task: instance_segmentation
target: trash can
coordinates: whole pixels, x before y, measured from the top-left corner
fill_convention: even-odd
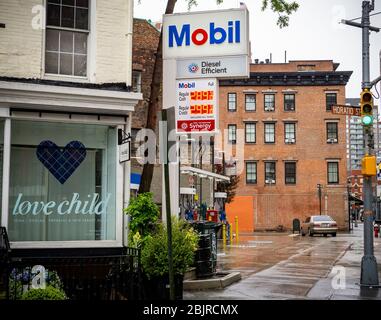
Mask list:
[[[196,270],[196,274],[197,278],[210,277],[216,273],[217,257],[217,231],[221,228],[221,224],[219,223],[207,221],[198,221],[193,223],[192,224],[193,228],[200,234],[199,243],[199,248],[196,252],[195,259]]]

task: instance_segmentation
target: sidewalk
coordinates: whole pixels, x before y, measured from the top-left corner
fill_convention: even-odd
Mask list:
[[[331,299],[341,300],[346,299],[381,299],[381,290],[361,291],[359,285],[361,260],[363,253],[363,227],[361,223],[352,233],[341,233],[334,237],[302,237],[298,235],[270,235],[266,236],[254,234],[238,244],[227,248],[219,254],[219,269],[231,272],[237,271],[241,272],[242,280],[224,289],[199,291],[184,291],[184,299],[200,299],[204,300],[217,299],[232,300],[236,299],[251,300],[320,299],[324,300]],[[332,270],[345,270],[345,289],[333,289],[332,282],[336,275]],[[381,240],[381,238],[374,239],[374,252],[381,271]],[[381,272],[379,272],[379,276],[381,281]]]
[[[318,281],[310,291],[307,296],[308,299],[350,300],[355,300],[372,299],[381,300],[381,289],[360,289],[359,285],[361,272],[361,259],[363,255],[363,226],[361,223],[357,229],[356,227],[353,236],[356,238],[354,242],[338,261],[334,265],[339,272],[340,267],[344,267],[345,275],[345,288],[341,289],[333,289],[332,283],[338,283],[337,278],[333,279],[338,272],[332,272],[325,278]],[[381,281],[381,238],[374,238],[374,254],[377,260],[379,273],[379,280]]]

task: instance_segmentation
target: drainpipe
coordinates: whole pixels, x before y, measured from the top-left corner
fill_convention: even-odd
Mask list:
[[[130,199],[131,185],[130,187],[131,165],[131,160],[123,163],[123,176],[124,174],[123,181],[123,209],[127,208],[128,204],[129,206]],[[123,212],[123,246],[128,246],[129,224],[130,219],[130,215],[128,215]],[[132,113],[130,112],[128,116],[127,122],[124,126],[123,130],[127,133],[130,133],[131,131]]]

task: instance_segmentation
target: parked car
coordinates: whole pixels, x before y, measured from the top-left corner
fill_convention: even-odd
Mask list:
[[[301,235],[304,236],[307,234],[312,237],[315,234],[322,234],[327,237],[327,234],[331,234],[334,238],[336,235],[338,230],[337,223],[337,222],[327,215],[313,215],[315,216],[308,217],[301,225]]]

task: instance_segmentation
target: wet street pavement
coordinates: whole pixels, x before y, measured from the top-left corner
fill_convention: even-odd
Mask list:
[[[219,242],[218,271],[240,272],[243,279],[224,289],[212,290],[184,291],[184,299],[206,300],[213,299],[330,299],[381,299],[381,290],[360,291],[358,284],[360,279],[360,268],[363,252],[362,237],[364,227],[360,224],[352,233],[341,233],[334,237],[328,236],[302,237],[298,235],[271,233],[263,234],[240,235],[238,245],[234,240],[232,245],[222,246],[222,242]],[[379,266],[379,276],[381,280],[381,239],[377,238],[374,245],[375,253]],[[345,289],[342,281],[338,282],[337,272],[345,276]]]

